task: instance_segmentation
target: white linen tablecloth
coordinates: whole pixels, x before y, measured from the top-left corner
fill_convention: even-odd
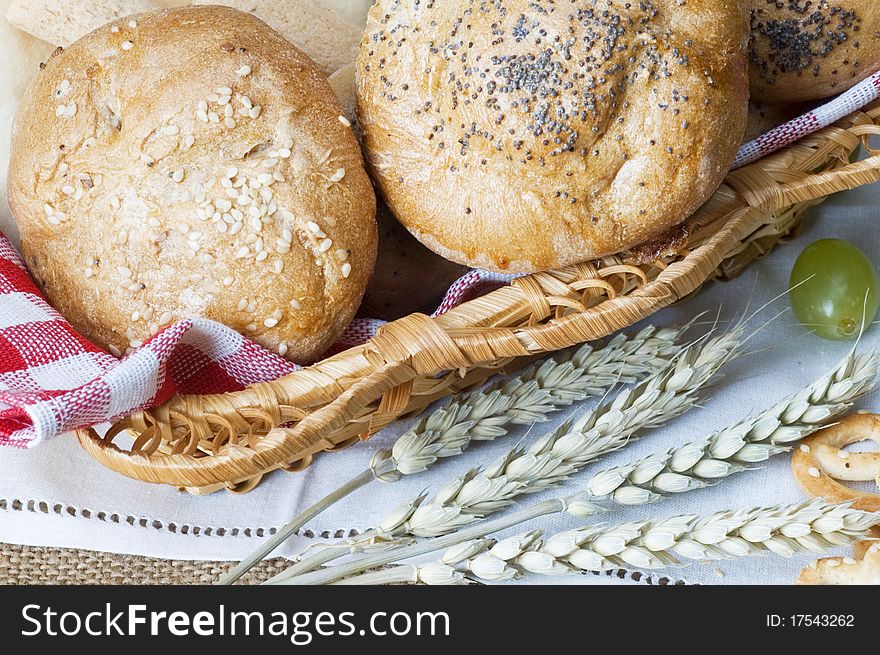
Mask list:
[[[253,550],[263,535],[365,468],[376,449],[389,446],[412,421],[404,421],[389,427],[369,441],[341,452],[322,455],[304,473],[273,473],[256,490],[244,495],[221,493],[200,497],[129,480],[102,468],[81,451],[73,438],[65,435],[31,451],[0,450],[0,541],[33,545],[62,546],[172,558],[199,559],[236,559]],[[584,470],[561,489],[525,498],[530,503],[565,492],[588,479],[589,472],[701,436],[761,409],[814,380],[838,361],[852,343],[823,341],[805,332],[789,312],[761,331],[749,344],[748,353],[729,364],[701,407]],[[811,212],[802,235],[751,266],[742,277],[728,283],[712,283],[696,296],[656,315],[652,320],[659,325],[680,325],[704,310],[711,319],[719,310],[722,321],[737,320],[749,307],[756,308],[786,290],[792,262],[804,246],[821,237],[836,236],[858,244],[875,263],[880,265],[880,184],[837,195]],[[442,461],[426,473],[409,476],[394,484],[371,483],[312,521],[279,552],[287,556],[318,540],[373,526],[394,506],[480,463],[488,463],[519,440],[532,440],[557,423],[553,421],[527,429],[519,429],[494,443],[475,445],[461,456]],[[797,502],[804,498],[790,474],[788,456],[780,456],[759,470],[747,472],[711,487],[640,508],[623,509],[601,517],[607,524],[628,521],[636,517],[710,513],[720,509]],[[658,573],[674,579],[700,583],[790,583],[814,557],[808,554],[787,560],[776,556],[687,566]],[[525,582],[609,583],[609,576],[571,575],[556,579],[529,577]],[[575,518],[557,517],[533,522],[552,533],[578,524]],[[755,326],[789,305],[783,297],[754,320]],[[873,326],[864,336],[862,347],[880,347],[880,330]],[[880,401],[876,395],[861,402],[860,407],[880,412]],[[590,403],[558,413],[557,420],[589,407]]]

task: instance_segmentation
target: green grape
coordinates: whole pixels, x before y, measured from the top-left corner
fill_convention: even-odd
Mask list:
[[[790,282],[790,302],[797,318],[803,325],[824,339],[837,340],[849,339],[858,335],[864,322],[866,327],[873,321],[878,309],[878,276],[871,262],[862,251],[848,242],[838,239],[824,239],[807,246],[797,259],[791,273]]]

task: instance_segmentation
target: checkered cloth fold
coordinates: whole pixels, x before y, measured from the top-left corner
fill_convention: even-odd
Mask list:
[[[206,394],[236,391],[254,383],[276,379],[297,369],[295,365],[220,324],[203,319],[184,320],[166,328],[121,361],[87,341],[42,298],[12,244],[0,234],[0,445],[26,448],[73,428],[93,425],[162,403],[176,393]],[[832,101],[742,146],[734,167],[746,165],[848,115],[880,96],[880,71]],[[475,270],[469,272],[451,286],[435,314],[441,314],[488,287],[509,283],[513,277]],[[381,320],[355,320],[333,349],[337,350],[366,342],[382,324]]]

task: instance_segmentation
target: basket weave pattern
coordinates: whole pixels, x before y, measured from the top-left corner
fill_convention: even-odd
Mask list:
[[[870,148],[869,137],[880,136],[880,102],[752,165],[731,172],[712,198],[685,223],[682,238],[646,259],[643,249],[526,277],[433,319],[417,313],[384,326],[373,340],[273,382],[254,385],[241,392],[208,396],[177,396],[160,407],[119,420],[102,438],[93,429],[77,431],[79,442],[97,461],[131,478],[207,492],[222,488],[240,492],[251,490],[267,472],[278,469],[297,471],[308,465],[318,452],[342,448],[367,438],[400,417],[421,411],[435,400],[479,385],[496,372],[519,367],[536,356],[606,336],[633,324],[693,292],[709,279],[730,279],[797,229],[807,209],[829,194],[880,180],[880,151]],[[861,143],[869,150],[869,158],[850,164],[848,156]]]

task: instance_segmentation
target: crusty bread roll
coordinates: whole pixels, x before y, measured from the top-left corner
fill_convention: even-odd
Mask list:
[[[441,2],[377,1],[370,11],[357,67],[359,112],[367,161],[392,211],[413,234],[434,251],[463,264],[507,272],[527,272],[566,265],[618,251],[651,238],[680,223],[709,197],[727,172],[743,136],[747,110],[747,11],[743,3],[715,0],[688,3],[666,0],[644,3],[510,0],[504,3],[445,0]]]
[[[358,25],[363,25],[366,19],[367,13],[374,0],[314,0],[319,4],[331,10],[335,11],[348,20]]]
[[[874,0],[750,0],[752,6],[751,17],[752,44],[750,50],[750,74],[752,99],[769,103],[806,101],[828,97],[843,92],[880,68],[880,5]]]
[[[373,276],[367,288],[359,313],[363,317],[394,320],[415,312],[430,312],[436,309],[451,284],[468,271],[467,267],[447,260],[429,250],[417,240],[397,221],[386,207],[380,204],[377,213],[379,240],[378,255]]]
[[[9,176],[9,202],[21,231],[23,253],[36,279],[53,304],[89,339],[123,352],[173,320],[195,316],[217,320],[298,361],[311,361],[336,339],[356,311],[373,268],[376,249],[375,200],[356,141],[324,76],[314,63],[256,17],[223,7],[194,7],[146,14],[105,25],[52,58],[23,98],[16,120]]]
[[[119,18],[156,9],[157,5],[149,0],[14,0],[7,9],[6,16],[8,21],[18,28],[40,39],[57,46],[66,46],[75,41],[93,29]]]
[[[251,13],[264,21],[313,59],[327,75],[354,61],[362,35],[362,27],[343,18],[335,12],[311,0],[195,0],[194,5],[223,5]]]

